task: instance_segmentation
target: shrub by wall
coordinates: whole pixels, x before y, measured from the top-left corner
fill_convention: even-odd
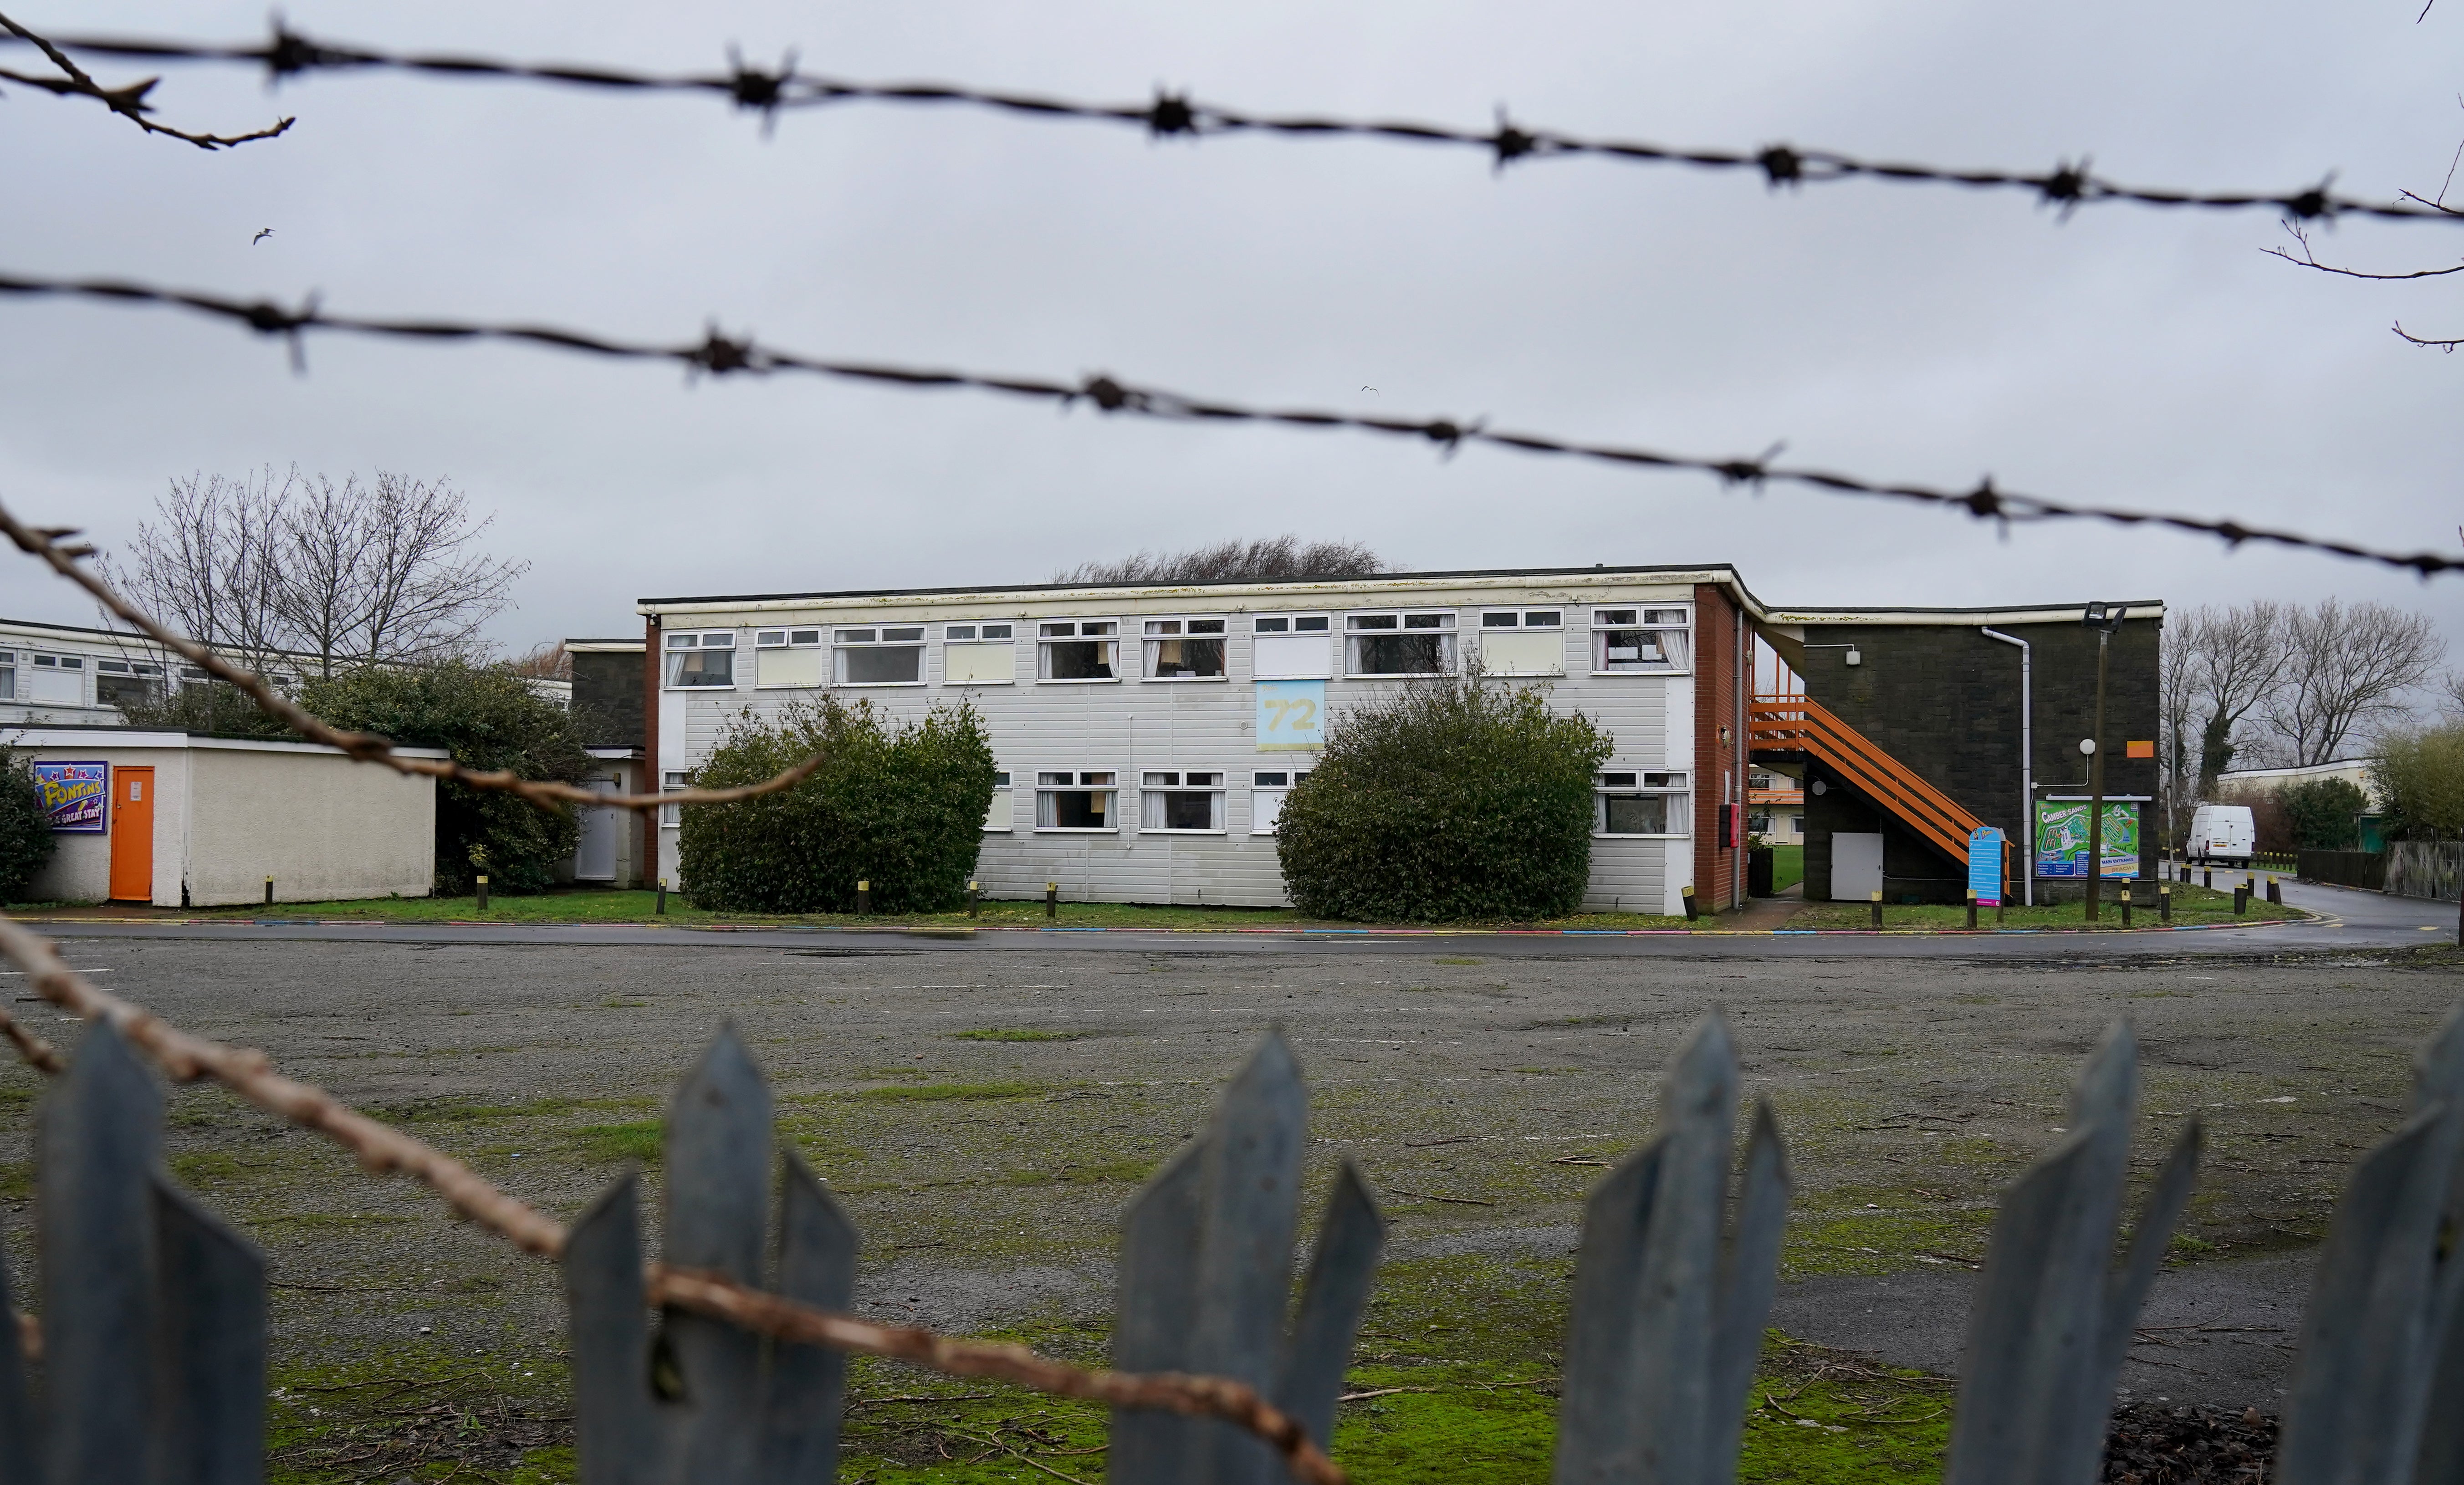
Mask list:
[[[1595,771],[1612,753],[1613,739],[1579,713],[1555,716],[1537,688],[1511,687],[1475,677],[1413,684],[1338,714],[1329,725],[1323,757],[1287,798],[1277,823],[1277,847],[1287,889],[1300,910],[1315,916],[1370,921],[1433,921],[1543,918],[1577,909],[1588,877]]]
[[[31,758],[21,753],[0,753],[0,903],[23,902],[33,878],[50,861],[56,844],[42,805],[39,785],[34,776]]]
[[[693,779],[699,787],[725,788],[756,783],[818,752],[825,757],[815,773],[790,790],[731,804],[687,808],[679,825],[680,870],[688,896],[698,907],[764,912],[853,911],[857,882],[870,881],[872,908],[884,912],[945,910],[959,905],[980,847],[982,824],[994,793],[994,759],[985,727],[972,706],[935,707],[917,723],[891,723],[867,699],[850,707],[832,696],[790,705],[770,720],[746,711]]]
[[[2354,847],[2359,841],[2358,817],[2367,808],[2367,796],[2359,786],[2345,779],[2326,778],[2302,781],[2285,786],[2279,794],[2297,850],[2346,850]]]
[[[2372,762],[2372,775],[2384,799],[2388,839],[2423,841],[2464,840],[2464,722],[2451,722],[2390,734],[2381,741]]]
[[[445,748],[456,761],[475,770],[510,770],[521,778],[581,781],[594,767],[572,718],[562,707],[535,693],[518,675],[501,667],[451,663],[416,667],[363,669],[305,683],[298,699],[312,711],[339,727],[379,732],[399,745]],[[511,795],[439,780],[437,791],[435,889],[444,896],[470,893],[478,869],[490,874],[492,891],[520,893],[545,890],[578,844],[579,825],[570,811],[545,810]]]

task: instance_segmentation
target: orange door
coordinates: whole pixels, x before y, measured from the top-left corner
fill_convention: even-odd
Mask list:
[[[113,768],[110,835],[110,899],[117,901],[151,902],[152,889],[154,825],[154,768]]]

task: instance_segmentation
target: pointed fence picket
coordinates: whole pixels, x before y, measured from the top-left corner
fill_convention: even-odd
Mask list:
[[[266,1287],[260,1256],[170,1183],[160,1163],[161,1097],[153,1079],[109,1024],[94,1022],[42,1106],[38,1140],[41,1365],[0,1344],[0,1485],[258,1485],[262,1480]],[[1571,1310],[1554,1475],[1558,1485],[1729,1485],[1774,1280],[1790,1187],[1789,1159],[1771,1107],[1758,1105],[1736,1150],[1740,1074],[1727,1024],[1715,1014],[1698,1023],[1668,1064],[1655,1137],[1600,1182],[1588,1202]],[[1306,1090],[1288,1044],[1273,1033],[1221,1094],[1206,1129],[1141,1190],[1125,1216],[1112,1359],[1122,1370],[1211,1373],[1245,1382],[1326,1440],[1385,1234],[1368,1182],[1349,1160],[1337,1168],[1296,1298],[1292,1292],[1306,1141]],[[2090,1485],[2132,1329],[2194,1179],[2202,1133],[2187,1124],[2115,1258],[2138,1081],[2135,1040],[2117,1023],[2073,1086],[2066,1138],[2013,1183],[1998,1211],[1964,1352],[1947,1484]],[[2283,1485],[2459,1485],[2464,1476],[2464,1024],[2460,1007],[2421,1054],[2410,1117],[2357,1166],[2336,1213],[2304,1325],[2275,1477]],[[572,1229],[563,1260],[582,1485],[817,1485],[836,1478],[845,1357],[647,1305],[638,1180],[627,1174]],[[831,1310],[850,1305],[859,1237],[821,1182],[775,1139],[768,1085],[733,1028],[724,1028],[676,1089],[667,1126],[664,1258]],[[1111,1485],[1265,1485],[1281,1476],[1275,1453],[1230,1424],[1155,1411],[1116,1411],[1106,1471]],[[19,1323],[0,1264],[0,1336]]]

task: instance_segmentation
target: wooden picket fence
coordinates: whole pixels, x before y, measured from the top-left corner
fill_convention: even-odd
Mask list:
[[[160,1161],[161,1093],[111,1024],[96,1021],[44,1101],[39,1138],[40,1363],[0,1345],[0,1485],[260,1485],[267,1350],[264,1263],[247,1242],[171,1184]],[[1721,1485],[1733,1479],[1749,1391],[1771,1304],[1790,1189],[1787,1150],[1768,1102],[1755,1108],[1738,1159],[1739,1071],[1725,1021],[1715,1014],[1695,1026],[1663,1078],[1656,1138],[1609,1173],[1589,1198],[1571,1309],[1554,1473],[1556,1485]],[[1306,1087],[1287,1044],[1272,1034],[1220,1099],[1208,1130],[1145,1188],[1126,1215],[1112,1347],[1121,1369],[1209,1373],[1247,1383],[1327,1438],[1384,1234],[1368,1182],[1347,1162],[1319,1222],[1296,1305],[1290,1295],[1305,1151]],[[2184,1126],[2115,1260],[2139,1071],[2133,1034],[2115,1024],[2073,1087],[2066,1138],[2005,1192],[1972,1306],[1946,1479],[1948,1485],[2089,1485],[2135,1321],[2192,1187],[2202,1140],[2195,1117]],[[2321,1256],[2285,1410],[2277,1485],[2450,1485],[2464,1478],[2464,1007],[2421,1054],[2410,1116],[2353,1170]],[[583,1485],[816,1485],[835,1478],[845,1359],[816,1346],[773,1343],[696,1315],[648,1313],[637,1183],[628,1174],[574,1229],[563,1258],[580,1473]],[[767,1083],[733,1030],[723,1030],[677,1091],[667,1128],[666,1263],[722,1275],[840,1310],[851,1298],[859,1237],[824,1185],[775,1140]],[[1266,1485],[1283,1466],[1261,1440],[1218,1420],[1130,1411],[1113,1417],[1107,1478],[1115,1485]],[[0,1273],[0,1336],[21,1325]]]

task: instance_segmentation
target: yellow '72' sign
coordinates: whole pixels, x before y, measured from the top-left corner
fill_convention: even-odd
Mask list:
[[[1322,680],[1257,682],[1256,739],[1260,752],[1322,750],[1326,682]]]

